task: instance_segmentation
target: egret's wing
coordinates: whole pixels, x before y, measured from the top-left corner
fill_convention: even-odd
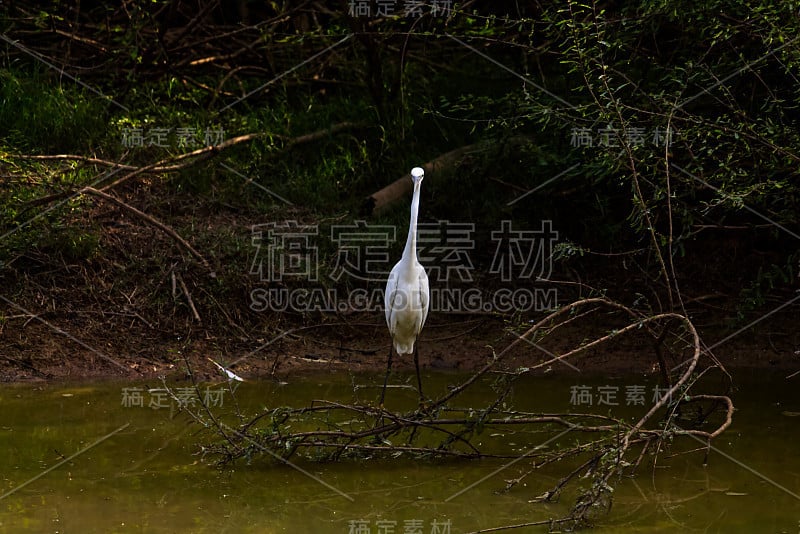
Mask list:
[[[421,332],[427,318],[429,310],[430,293],[428,277],[423,267],[421,268],[418,280],[418,286],[420,297],[420,301],[422,309],[422,318],[417,333]]]
[[[397,289],[397,284],[398,276],[396,270],[397,266],[394,267],[390,273],[386,285],[384,298],[385,312],[385,319],[390,331],[392,330],[391,322],[391,318],[393,311],[395,296]]]

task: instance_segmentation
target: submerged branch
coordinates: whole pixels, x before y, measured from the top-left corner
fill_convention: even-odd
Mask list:
[[[704,438],[708,443],[725,431],[732,422],[733,403],[726,395],[692,393],[697,384],[696,368],[703,353],[698,333],[689,319],[677,313],[666,313],[644,316],[623,305],[604,298],[588,298],[564,306],[538,321],[500,351],[481,369],[437,399],[405,413],[388,411],[381,406],[316,399],[305,407],[284,407],[266,411],[239,425],[235,433],[227,433],[221,442],[203,449],[225,463],[265,451],[284,460],[298,454],[319,461],[336,461],[348,458],[396,458],[402,456],[430,459],[441,458],[471,459],[482,458],[525,460],[529,468],[505,484],[508,491],[532,473],[546,465],[559,465],[569,459],[579,459],[539,501],[553,499],[578,478],[589,478],[591,485],[579,495],[569,516],[561,519],[575,527],[590,524],[597,510],[610,507],[613,484],[626,471],[633,472],[642,464],[646,451],[650,450],[654,461],[663,445],[681,436]],[[530,413],[507,407],[514,384],[521,377],[554,362],[572,359],[592,349],[638,332],[657,338],[663,334],[658,325],[676,321],[683,324],[692,352],[676,378],[669,377],[669,389],[635,422],[602,414],[582,413]],[[513,371],[494,372],[513,350],[528,347],[523,343],[546,331],[549,336],[563,325],[604,308],[623,314],[630,320],[627,325],[556,355],[545,362]],[[535,433],[546,438],[533,440],[527,453],[506,449],[500,440],[486,439],[485,432],[488,427],[498,432],[505,428]],[[485,406],[461,408],[455,405],[477,383],[496,374],[495,395]],[[711,407],[693,427],[681,428],[676,424],[682,407],[687,407],[691,402]],[[697,426],[707,424],[711,413],[723,413],[722,421],[711,430]],[[706,370],[717,369],[724,371],[713,359]],[[671,330],[669,335],[681,341],[683,333]],[[661,353],[654,353],[653,360],[663,360]]]

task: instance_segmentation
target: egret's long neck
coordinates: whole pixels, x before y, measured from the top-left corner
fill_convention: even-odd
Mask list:
[[[417,222],[419,206],[420,190],[421,183],[417,183],[414,187],[413,197],[411,204],[411,211],[408,236],[403,254],[403,259],[407,260],[407,264],[409,267],[417,263],[416,244]]]

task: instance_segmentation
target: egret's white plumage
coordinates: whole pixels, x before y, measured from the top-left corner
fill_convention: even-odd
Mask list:
[[[416,167],[410,172],[413,183],[413,192],[409,230],[406,245],[400,261],[393,267],[388,278],[385,293],[385,317],[392,339],[393,345],[398,354],[414,354],[418,381],[421,390],[417,357],[414,348],[415,342],[423,327],[429,311],[429,282],[424,268],[418,261],[416,247],[416,237],[421,185],[424,175],[423,168]],[[391,361],[391,349],[387,369],[387,380]]]

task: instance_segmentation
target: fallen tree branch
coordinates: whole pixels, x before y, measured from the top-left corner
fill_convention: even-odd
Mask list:
[[[411,194],[413,188],[409,172],[365,199],[362,209],[362,214],[369,216],[378,214],[386,209],[392,204],[406,196]],[[431,174],[435,175],[456,166],[467,156],[489,150],[495,145],[496,141],[487,141],[459,147],[421,165],[427,177]],[[505,145],[522,145],[530,142],[531,138],[520,136],[507,139]]]
[[[193,316],[198,323],[202,323],[201,318],[196,308],[190,293],[182,277],[177,273],[177,279],[179,284],[192,312]]]
[[[652,456],[654,466],[661,446],[680,436],[691,437],[710,443],[730,426],[734,409],[732,401],[726,395],[694,394],[698,361],[703,353],[697,331],[687,317],[672,312],[645,316],[622,304],[603,298],[588,298],[565,305],[529,327],[501,350],[481,369],[432,400],[409,412],[392,412],[380,406],[358,402],[347,404],[329,400],[315,400],[305,407],[281,407],[264,411],[240,425],[235,448],[226,443],[204,446],[204,452],[218,456],[223,464],[267,450],[284,461],[298,453],[319,460],[337,461],[347,457],[359,459],[408,455],[417,458],[509,458],[531,462],[529,469],[505,483],[508,491],[533,472],[547,465],[569,465],[568,471],[549,492],[544,493],[537,502],[552,500],[579,477],[590,480],[589,488],[581,489],[569,515],[560,519],[576,527],[591,524],[598,511],[610,508],[615,481],[624,473],[637,471],[647,450],[657,450]],[[687,359],[661,394],[637,421],[590,413],[541,413],[523,412],[505,407],[519,378],[558,361],[563,361],[638,332],[656,339],[664,331],[656,326],[677,321],[685,325],[682,333],[670,328],[669,336],[683,342],[675,349]],[[500,369],[500,365],[511,353],[545,331],[548,336],[563,326],[605,309],[625,316],[627,324],[559,353],[548,360],[512,370]],[[519,450],[495,450],[484,438],[489,427],[496,431],[489,436],[502,436],[507,430],[519,435],[536,428],[553,436],[544,443],[554,441],[569,432],[570,436],[547,448],[537,446],[520,455]],[[482,377],[488,378],[490,370],[496,377],[492,384],[493,393],[485,405],[459,407],[452,404]],[[694,402],[708,406],[689,428],[680,427],[680,408]],[[708,415],[722,412],[722,422],[709,423]],[[711,369],[726,370],[711,357],[711,364],[700,375]],[[657,414],[662,414],[654,426]]]
[[[383,211],[393,203],[410,194],[413,188],[409,173],[405,173],[399,178],[385,187],[369,196],[366,200],[362,209],[362,214],[373,216]],[[487,147],[478,144],[471,144],[448,152],[422,165],[427,176],[453,166],[469,154],[477,152]]]
[[[139,167],[93,157],[84,156],[75,154],[60,154],[44,155],[22,154],[17,156],[17,158],[38,161],[79,161],[85,163],[123,169],[124,170],[137,170]],[[157,170],[153,172],[159,172]]]

